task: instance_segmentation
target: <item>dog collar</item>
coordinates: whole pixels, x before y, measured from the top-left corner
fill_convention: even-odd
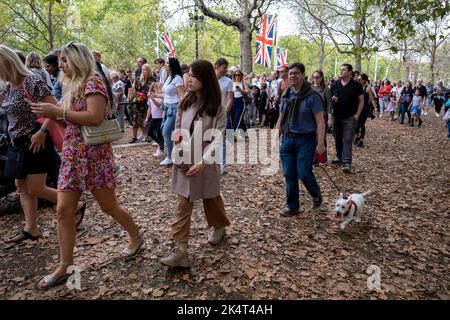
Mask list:
[[[350,205],[347,211],[343,214],[345,218],[347,215],[351,210],[352,206],[355,206],[355,212],[356,212],[358,208],[356,202],[354,201],[350,198],[349,201],[350,199]]]
[[[348,212],[349,211],[350,211],[352,206],[354,205],[355,207],[355,211],[359,210],[358,209],[356,202],[351,199],[350,200],[350,204]]]

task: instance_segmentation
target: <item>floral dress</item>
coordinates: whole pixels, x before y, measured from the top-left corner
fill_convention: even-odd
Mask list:
[[[136,79],[135,86],[135,92],[138,92],[144,95],[144,101],[140,96],[136,96],[135,102],[138,102],[134,106],[132,121],[133,128],[143,128],[147,112],[147,96],[150,87],[154,80],[153,78],[148,78],[144,84],[141,83],[140,79]]]
[[[114,174],[114,164],[112,147],[110,143],[89,146],[84,143],[81,131],[81,125],[67,121],[67,126],[63,146],[60,171],[58,181],[58,191],[63,192],[70,192],[90,190],[96,190],[104,188],[109,188],[111,189],[116,187],[116,180]],[[100,77],[96,75],[90,78],[87,82],[85,88],[85,97],[92,95],[102,95],[108,99],[108,93]],[[79,111],[84,111],[86,108],[86,98],[78,100],[74,99],[72,102],[72,110]]]

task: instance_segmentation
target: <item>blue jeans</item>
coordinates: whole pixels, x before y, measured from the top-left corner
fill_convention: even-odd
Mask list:
[[[411,115],[409,111],[407,111],[408,106],[404,103],[400,103],[400,123],[402,124],[404,123],[405,113],[407,113],[408,117],[408,123],[412,122],[411,121]]]
[[[300,208],[299,189],[298,179],[301,180],[309,193],[314,198],[321,196],[321,191],[314,175],[312,166],[316,147],[316,134],[312,134],[306,137],[300,137],[292,138],[285,136],[283,137],[280,149],[280,156],[286,183],[286,187],[287,207],[291,210],[297,210]]]
[[[178,103],[173,104],[163,104],[164,115],[161,127],[163,138],[164,138],[164,142],[167,148],[167,157],[171,159],[172,157],[173,143],[172,138],[172,134],[174,130],[177,112],[178,107]]]
[[[244,119],[239,123],[239,119],[240,121],[241,117],[245,110],[244,101],[243,97],[239,97],[241,98],[234,98],[233,102],[232,111],[232,118],[233,124],[232,122],[233,128],[234,130],[238,129],[238,124],[239,124],[239,128],[243,130],[244,132],[247,130]]]

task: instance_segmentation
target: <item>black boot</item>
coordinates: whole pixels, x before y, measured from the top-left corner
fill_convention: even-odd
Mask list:
[[[363,139],[360,139],[357,145],[355,146],[362,147],[360,148],[364,147]]]

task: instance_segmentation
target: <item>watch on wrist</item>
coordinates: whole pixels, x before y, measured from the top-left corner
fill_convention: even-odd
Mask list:
[[[39,132],[44,133],[48,133],[49,130],[46,128],[42,126],[41,127],[39,130]]]

